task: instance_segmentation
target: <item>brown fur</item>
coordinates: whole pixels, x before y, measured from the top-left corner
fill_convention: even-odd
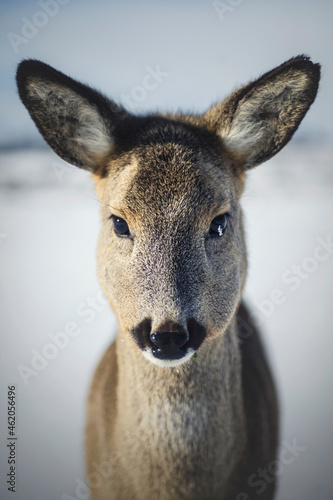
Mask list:
[[[259,494],[249,479],[260,468],[265,469],[276,456],[278,423],[275,387],[255,328],[241,301],[246,275],[246,250],[239,198],[243,189],[247,170],[274,155],[289,141],[314,99],[318,88],[319,66],[300,55],[232,93],[230,97],[214,106],[204,115],[167,115],[133,116],[102,95],[38,61],[24,61],[19,67],[17,77],[20,96],[47,142],[65,160],[92,171],[101,205],[101,230],[98,251],[98,277],[117,319],[119,328],[117,338],[105,354],[95,374],[89,395],[86,445],[88,476],[94,500],[186,500],[273,499],[275,483],[267,483],[264,493]],[[159,334],[163,340],[189,338],[181,351],[162,346],[157,356],[154,340]],[[124,235],[115,234],[113,225],[115,218],[125,219],[129,229]],[[227,227],[217,233],[214,219],[227,213]],[[244,328],[250,333],[244,341],[239,341]],[[199,358],[191,359],[195,350]]]

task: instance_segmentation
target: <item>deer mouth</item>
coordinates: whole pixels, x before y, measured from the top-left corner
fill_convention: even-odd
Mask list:
[[[204,327],[198,323],[195,319],[192,318],[187,321],[187,330],[173,331],[171,328],[162,328],[163,331],[151,332],[151,321],[147,319],[143,321],[135,328],[131,332],[134,339],[146,358],[150,361],[160,366],[176,366],[182,364],[195,355],[206,336],[206,331]]]

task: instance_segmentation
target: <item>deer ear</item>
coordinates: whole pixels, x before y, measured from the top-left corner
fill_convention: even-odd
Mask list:
[[[204,117],[209,128],[222,137],[225,148],[243,160],[246,168],[251,168],[269,159],[282,149],[290,140],[315,98],[317,93],[320,76],[320,65],[312,63],[307,56],[298,56],[288,61],[245,86],[235,91],[224,101],[211,108]]]
[[[93,89],[72,79],[48,65],[36,60],[25,60],[20,63],[17,70],[17,83],[20,97],[47,143],[64,160],[79,167],[95,172],[106,160],[114,145],[114,132],[118,122],[127,115],[126,111]]]

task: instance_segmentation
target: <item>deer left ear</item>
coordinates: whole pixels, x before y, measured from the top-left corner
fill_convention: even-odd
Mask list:
[[[100,167],[106,162],[108,157],[113,150],[117,137],[117,130],[129,115],[123,108],[117,105],[97,91],[71,78],[48,65],[36,60],[25,60],[18,65],[17,76],[17,83],[20,97],[47,143],[64,160],[74,165],[96,173]]]
[[[303,56],[293,58],[254,81],[232,93],[226,100],[212,107],[204,116],[207,126],[216,133],[220,135],[226,148],[244,161],[245,168],[251,168],[271,158],[285,146],[294,134],[316,96],[320,77],[320,65],[312,63],[308,57]]]

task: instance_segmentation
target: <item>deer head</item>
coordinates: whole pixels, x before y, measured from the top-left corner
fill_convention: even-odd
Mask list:
[[[28,59],[19,65],[17,79],[20,97],[47,143],[63,160],[92,172],[101,204],[101,230],[98,251],[98,274],[103,289],[117,317],[122,336],[151,362],[164,366],[173,366],[184,363],[208,342],[223,335],[231,322],[239,302],[246,276],[246,253],[239,200],[247,170],[269,159],[284,147],[291,138],[316,96],[320,69],[305,56],[299,56],[288,61],[252,82],[234,91],[230,96],[201,115],[160,115],[134,116],[98,92],[38,61]]]

